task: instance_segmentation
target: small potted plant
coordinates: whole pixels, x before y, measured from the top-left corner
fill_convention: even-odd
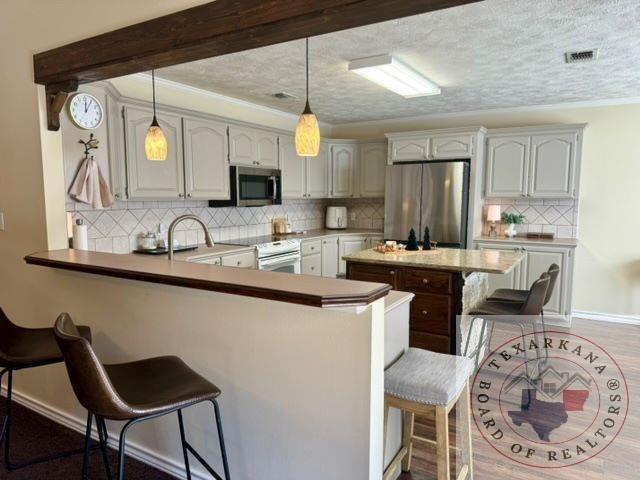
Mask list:
[[[521,214],[509,213],[503,212],[501,218],[501,224],[509,224],[508,228],[504,232],[506,236],[512,238],[517,235],[516,227],[514,226],[523,224],[525,221],[525,217]]]

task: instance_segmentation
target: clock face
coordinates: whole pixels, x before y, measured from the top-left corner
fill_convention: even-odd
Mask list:
[[[103,108],[99,101],[91,95],[84,93],[77,93],[69,100],[69,113],[74,123],[79,127],[85,129],[95,129],[102,123],[103,117]]]

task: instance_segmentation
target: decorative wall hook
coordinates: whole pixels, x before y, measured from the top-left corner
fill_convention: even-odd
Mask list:
[[[89,155],[90,150],[94,149],[98,149],[99,139],[95,138],[93,133],[91,133],[88,141],[86,142],[82,140],[80,140],[77,142],[81,144],[84,146],[85,152],[84,150],[85,157],[88,157]]]

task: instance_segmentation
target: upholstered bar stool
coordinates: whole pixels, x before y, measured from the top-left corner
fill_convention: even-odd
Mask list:
[[[448,413],[458,404],[458,417],[461,421],[462,440],[461,451],[463,464],[456,480],[473,479],[472,443],[471,436],[471,414],[469,384],[469,376],[473,370],[472,360],[464,357],[442,354],[415,348],[409,348],[400,359],[385,371],[385,391],[384,440],[386,444],[388,411],[391,407],[401,409],[404,415],[403,446],[384,472],[383,480],[389,480],[399,466],[406,472],[411,470],[412,446],[415,441],[435,445],[437,456],[437,480],[450,480],[450,451]],[[435,417],[436,433],[436,441],[414,435],[415,414]]]
[[[81,453],[82,450],[67,451],[29,460],[24,463],[13,463],[10,458],[12,414],[13,373],[15,371],[63,362],[63,356],[57,344],[52,328],[24,328],[12,323],[0,307],[0,386],[5,373],[8,377],[5,417],[0,430],[0,445],[4,440],[4,461],[7,468],[12,470],[75,454]],[[91,340],[91,330],[85,326],[78,326],[78,333],[89,344]]]
[[[531,318],[537,318],[542,310],[550,282],[550,276],[545,271],[532,285],[523,303],[505,302],[498,302],[485,300],[468,312],[468,315],[473,317],[470,323],[464,350],[464,357],[475,355],[475,370],[479,366],[481,352],[484,345],[490,350],[493,330],[495,323],[502,323],[512,325],[516,325],[520,327],[523,342],[525,342],[525,327],[532,323]],[[476,320],[484,320],[482,325],[478,344],[473,352],[469,352],[473,330],[473,326]],[[527,349],[525,349],[525,366],[528,370],[528,358]],[[485,336],[487,324],[489,324],[489,333]],[[539,348],[536,353],[539,359]]]
[[[87,478],[91,442],[92,417],[96,418],[101,448],[108,479],[112,478],[106,455],[107,434],[105,420],[126,421],[119,438],[118,480],[124,480],[126,433],[134,424],[171,413],[177,412],[181,440],[187,478],[191,479],[188,453],[190,452],[216,480],[223,479],[186,440],[182,414],[183,409],[202,402],[211,402],[213,406],[224,471],[224,480],[230,480],[219,407],[216,399],[222,391],[191,369],[180,358],[173,356],[156,357],[128,363],[104,365],[99,361],[90,343],[82,337],[68,314],[64,313],[58,317],[54,329],[55,335],[63,355],[72,385],[80,402],[88,411],[87,430],[82,479]]]

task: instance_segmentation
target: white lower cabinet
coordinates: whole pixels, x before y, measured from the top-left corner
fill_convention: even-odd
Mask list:
[[[322,253],[317,253],[311,255],[303,256],[301,260],[301,273],[304,275],[322,276]]]
[[[338,237],[330,237],[322,239],[322,276],[335,278],[338,274],[338,256],[339,252],[338,245]]]
[[[256,255],[254,251],[228,255],[222,257],[222,266],[226,266],[242,268],[256,268]]]
[[[351,236],[343,236],[339,237],[339,275],[346,275],[346,263],[342,257],[370,248],[368,247],[369,237],[365,236],[349,235]]]
[[[489,293],[499,288],[522,289],[529,289],[533,282],[554,263],[560,266],[560,272],[551,299],[544,309],[545,316],[570,316],[572,311],[572,288],[574,257],[573,248],[567,247],[534,245],[528,244],[505,244],[485,242],[480,242],[476,244],[479,249],[521,251],[526,253],[526,258],[508,274],[489,274]]]

